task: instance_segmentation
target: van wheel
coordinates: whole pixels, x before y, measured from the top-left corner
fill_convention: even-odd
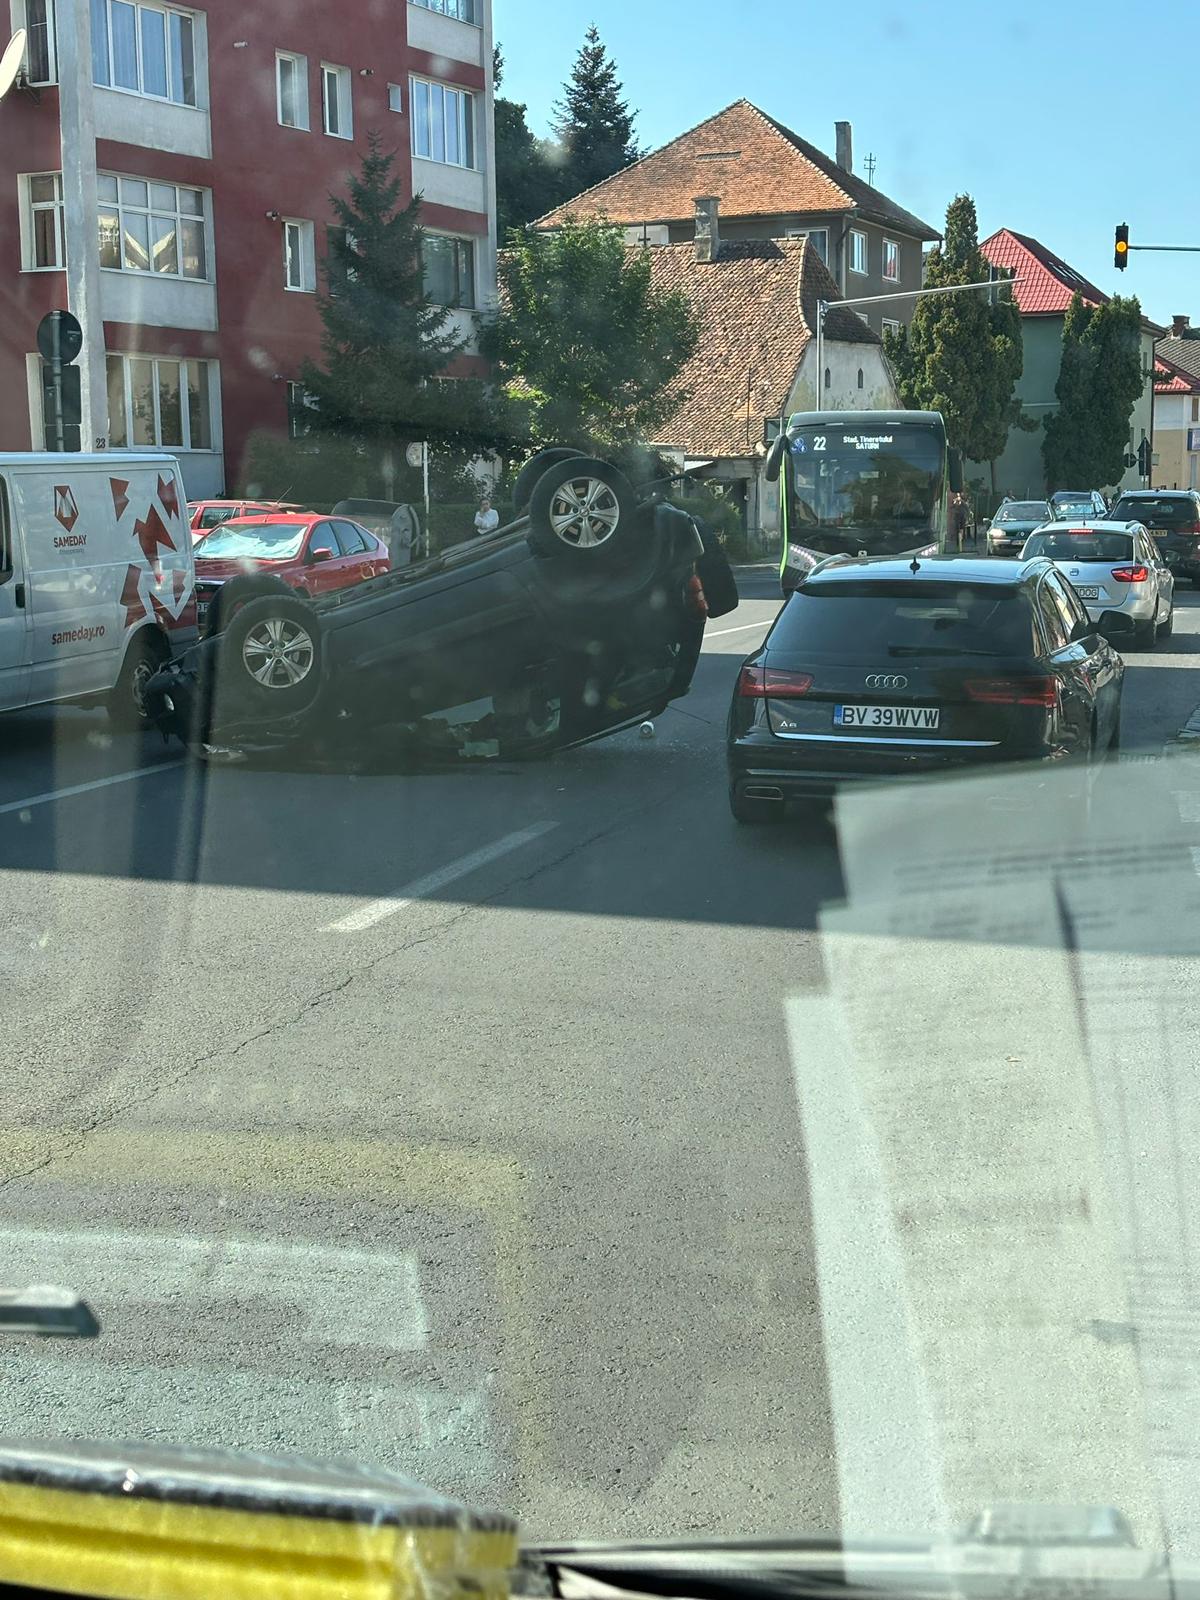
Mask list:
[[[139,731],[153,725],[145,704],[145,690],[151,679],[168,658],[168,647],[160,634],[152,629],[144,629],[130,641],[118,680],[108,699],[107,707],[110,719],[115,727],[123,731]]]
[[[632,486],[621,470],[598,458],[576,457],[549,467],[539,479],[531,496],[527,540],[534,553],[547,557],[567,556],[577,562],[602,563],[609,554],[615,555],[631,541],[637,504]]]
[[[283,716],[305,709],[315,697],[321,681],[322,647],[319,618],[311,606],[291,594],[271,595],[253,600],[241,608],[224,629],[220,660],[222,683],[260,711],[274,711]]]

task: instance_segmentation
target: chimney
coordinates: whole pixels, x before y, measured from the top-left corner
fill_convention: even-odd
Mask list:
[[[838,166],[848,173],[853,173],[852,136],[852,124],[847,121],[836,121],[835,126],[836,150],[836,161]]]
[[[1184,332],[1189,326],[1189,315],[1175,314],[1172,319],[1171,332],[1171,337],[1177,338],[1182,336]]]
[[[718,259],[720,250],[719,219],[719,197],[698,197],[694,199],[695,213],[695,260],[699,263],[713,263]]]

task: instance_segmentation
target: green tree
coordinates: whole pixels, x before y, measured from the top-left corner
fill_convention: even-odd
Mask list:
[[[1141,311],[1138,299],[1117,297],[1097,307],[1087,306],[1076,293],[1064,319],[1061,365],[1056,390],[1058,408],[1046,421],[1043,455],[1048,489],[1105,487],[1115,485],[1125,472],[1124,457],[1129,445],[1129,424],[1133,406],[1144,386],[1140,346]]]
[[[658,290],[652,284],[650,252],[627,250],[621,230],[600,223],[568,221],[559,231],[527,234],[500,261],[501,308],[483,333],[483,350],[495,363],[512,396],[529,406],[531,431],[536,442],[609,450],[652,438],[687,398],[677,378],[696,348],[699,329],[686,295]]]
[[[566,194],[564,172],[564,152],[556,143],[536,138],[528,126],[527,106],[498,96],[495,100],[495,163],[497,194],[497,232],[501,242],[508,238],[511,229],[524,227],[553,208]],[[494,51],[494,80],[497,88],[503,80],[503,56],[498,45]]]
[[[329,230],[319,310],[323,325],[321,363],[306,362],[300,377],[311,401],[309,450],[319,449],[322,438],[353,442],[363,456],[378,463],[387,493],[394,491],[406,442],[427,440],[473,452],[504,441],[510,420],[481,381],[438,381],[466,346],[446,307],[435,304],[425,292],[420,198],[401,205],[401,181],[393,169],[394,157],[373,134],[360,171],[349,178],[347,195],[330,197],[337,224]]]
[[[1013,393],[1024,366],[1020,312],[1008,293],[966,290],[962,293],[921,298],[908,327],[885,335],[885,346],[905,406],[940,411],[945,419],[949,443],[968,459],[993,463],[1003,451],[1011,428],[1019,424],[1020,406]],[[979,248],[976,206],[968,195],[959,195],[948,206],[944,241],[928,255],[926,288],[978,283],[987,279],[992,270]]]
[[[622,86],[615,66],[594,24],[590,26],[555,110],[555,130],[566,154],[565,193],[572,197],[600,182],[638,159],[639,151],[632,132],[635,117],[622,97]]]

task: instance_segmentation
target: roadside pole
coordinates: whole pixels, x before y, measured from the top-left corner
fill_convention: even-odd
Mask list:
[[[53,420],[55,447],[56,452],[61,453],[65,452],[65,434],[63,410],[62,377],[63,368],[61,342],[61,325],[59,317],[54,317],[51,322],[51,368],[53,392]]]

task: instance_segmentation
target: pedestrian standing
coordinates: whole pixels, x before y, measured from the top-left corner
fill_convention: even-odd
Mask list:
[[[954,491],[951,497],[950,518],[952,534],[956,551],[961,553],[963,549],[963,542],[968,520],[967,506],[964,494],[960,491]]]
[[[490,498],[485,496],[481,503],[480,509],[475,516],[474,523],[476,534],[481,537],[486,537],[493,533],[499,525],[499,514],[492,506]]]

